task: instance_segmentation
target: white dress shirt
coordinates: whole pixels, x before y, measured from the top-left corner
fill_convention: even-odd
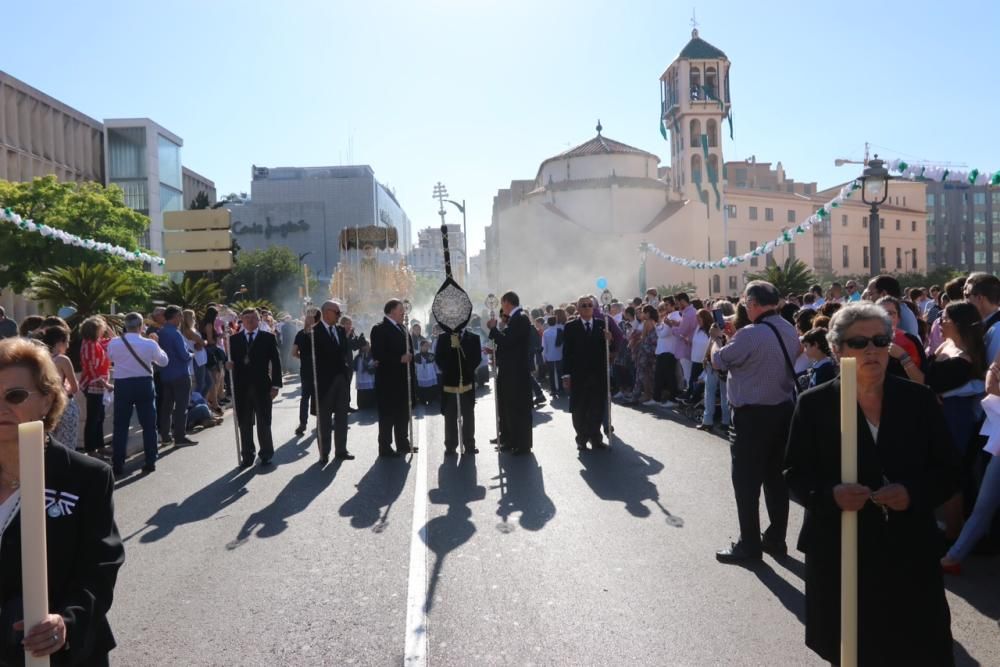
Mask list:
[[[548,328],[543,332],[542,337],[543,359],[547,362],[554,362],[562,360],[562,346],[557,346],[556,342],[559,332],[563,330],[564,325],[558,324]]]
[[[110,360],[114,366],[114,380],[133,378],[152,377],[151,373],[143,369],[121,339],[116,337],[108,345],[108,353]],[[164,367],[169,363],[168,355],[162,350],[157,342],[143,337],[137,333],[126,333],[129,343],[137,356],[152,370],[153,365]]]

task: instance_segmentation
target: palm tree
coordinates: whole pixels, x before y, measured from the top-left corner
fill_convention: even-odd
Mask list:
[[[801,260],[788,258],[783,265],[773,264],[767,266],[763,272],[748,275],[748,280],[763,280],[773,284],[781,295],[785,295],[789,293],[802,293],[808,291],[809,287],[816,283],[816,278],[811,269]]]
[[[199,317],[203,314],[208,305],[221,302],[223,297],[220,285],[204,277],[193,281],[189,276],[180,283],[169,281],[160,286],[154,293],[154,298],[169,304],[194,310]]]
[[[55,267],[42,272],[34,276],[31,281],[30,294],[33,299],[50,303],[57,307],[70,306],[77,311],[66,321],[74,330],[78,324],[90,316],[109,312],[112,301],[119,300],[133,292],[132,287],[126,275],[107,264],[90,264],[84,263],[77,267]],[[117,323],[117,318],[105,316],[114,327]]]

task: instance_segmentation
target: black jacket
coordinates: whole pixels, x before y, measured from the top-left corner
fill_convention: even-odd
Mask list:
[[[530,375],[533,364],[532,357],[531,334],[533,327],[527,314],[522,310],[508,319],[508,324],[502,332],[497,326],[490,330],[489,338],[495,342],[497,348],[497,362],[500,373],[509,377]]]
[[[349,370],[347,356],[350,352],[350,345],[345,331],[342,326],[336,325],[337,338],[336,342],[331,335],[327,324],[321,320],[312,329],[311,336],[315,342],[316,372],[316,382],[321,396],[332,384],[336,377],[347,374]]]
[[[400,327],[386,317],[382,322],[374,326],[371,332],[371,349],[372,357],[378,364],[375,372],[376,392],[385,397],[396,396],[397,398],[406,396],[407,388],[407,365],[401,362],[401,358],[408,352],[407,345],[407,338],[408,334],[403,332]]]
[[[112,495],[114,482],[110,467],[95,459],[76,453],[51,440],[45,452],[45,487],[49,509],[46,523],[48,580],[51,613],[62,614],[67,628],[68,648],[50,657],[52,665],[106,665],[108,653],[116,646],[106,615],[111,605],[118,571],[124,561],[124,548],[115,523]],[[21,525],[19,516],[13,519],[0,544],[0,666],[21,665],[24,659],[20,633],[15,634],[11,626],[22,618]]]
[[[269,390],[273,387],[282,387],[282,376],[280,356],[276,338],[273,334],[257,329],[254,333],[254,342],[248,347],[246,333],[242,331],[230,337],[231,351],[235,390],[239,394],[244,394],[252,390],[256,391]],[[248,356],[250,364],[243,363]]]
[[[475,379],[475,372],[482,360],[482,349],[479,337],[464,329],[460,335],[460,346],[457,350],[453,347],[451,335],[446,333],[439,334],[434,349],[434,354],[438,367],[441,371],[442,387],[458,387],[460,382],[464,386],[474,385]]]
[[[606,380],[607,366],[607,347],[604,336],[605,322],[596,318],[591,321],[591,331],[588,336],[583,320],[578,319],[570,322],[565,326],[562,367],[564,375],[570,375],[573,383],[578,385],[585,382],[597,379],[603,384]]]

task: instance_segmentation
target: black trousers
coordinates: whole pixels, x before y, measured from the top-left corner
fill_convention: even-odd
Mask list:
[[[310,377],[302,376],[300,387],[299,424],[303,427],[307,426],[309,414],[316,414],[316,407],[313,395],[315,390],[314,380]]]
[[[677,373],[677,358],[670,352],[660,354],[656,356],[654,380],[653,400],[659,401],[663,399],[663,391],[667,392],[666,399],[671,400],[675,398],[678,392],[676,377]]]
[[[462,421],[462,427],[461,442],[467,450],[475,447],[475,393],[473,389],[462,394],[442,393],[442,412],[445,422],[445,445],[446,451],[457,451],[459,443],[458,405],[460,401]]]
[[[498,376],[498,395],[500,411],[501,437],[503,444],[519,450],[531,451],[533,444],[532,436],[533,414],[531,379],[530,372],[512,373],[501,371]]]
[[[159,421],[159,430],[161,438],[165,440],[172,436],[176,441],[186,437],[187,421],[187,413],[192,388],[191,377],[185,375],[172,380],[161,380],[162,395],[161,412],[157,413]]]
[[[84,449],[88,452],[94,452],[104,446],[104,433],[105,407],[103,400],[103,393],[85,393],[87,410],[84,428]],[[76,448],[78,443],[65,443],[70,447]]]
[[[274,453],[273,442],[271,431],[272,403],[269,386],[262,388],[251,386],[235,396],[236,413],[240,434],[241,454],[244,461],[253,461],[256,454],[254,440],[254,427],[256,423],[256,431],[259,444],[259,452],[262,460],[268,460],[272,458]]]
[[[338,375],[333,380],[332,384],[321,392],[317,407],[321,456],[330,456],[331,436],[335,452],[338,455],[346,453],[348,418],[349,392],[347,381],[345,375]]]
[[[378,435],[379,454],[386,454],[392,452],[392,443],[395,441],[397,451],[406,452],[410,451],[409,433],[409,419],[408,400],[404,384],[402,392],[380,392],[376,384],[376,392],[379,424]]]
[[[571,378],[571,385],[570,407],[577,445],[602,442],[601,429],[607,407],[607,388],[605,378],[589,377],[591,378]]]
[[[759,554],[761,550],[759,499],[762,486],[770,524],[765,534],[769,542],[785,543],[789,510],[788,490],[782,472],[785,451],[794,404],[790,402],[775,406],[753,405],[734,408],[735,442],[731,445],[732,480],[737,507],[741,541],[750,554]]]

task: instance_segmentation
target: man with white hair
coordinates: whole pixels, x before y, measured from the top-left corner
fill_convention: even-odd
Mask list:
[[[347,451],[347,426],[349,399],[349,384],[348,365],[346,359],[349,343],[345,329],[338,325],[342,312],[339,302],[328,300],[321,305],[321,320],[312,328],[316,365],[317,409],[319,432],[320,464],[325,465],[329,460],[331,445],[331,435],[335,460],[354,460],[354,456]]]

